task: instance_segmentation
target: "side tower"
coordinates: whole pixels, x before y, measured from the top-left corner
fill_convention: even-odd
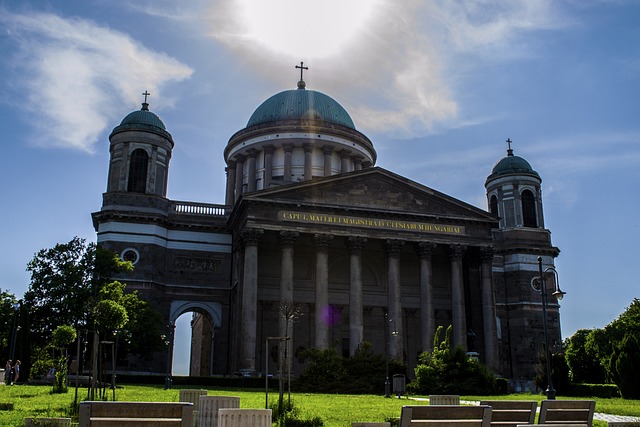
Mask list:
[[[544,220],[540,176],[524,158],[514,155],[510,139],[508,145],[507,155],[496,162],[485,183],[489,211],[499,218],[499,227],[493,231],[495,256],[493,266],[498,334],[501,344],[500,365],[502,374],[514,380],[515,387],[530,388],[535,375],[538,356],[543,350],[544,333],[541,295],[531,287],[532,280],[538,276],[538,257],[542,258],[544,268],[553,267],[560,250],[551,244],[551,232],[544,227]],[[561,341],[559,307],[555,298],[548,298],[547,324],[549,329],[549,341],[559,345]],[[546,277],[549,288],[548,296],[552,295],[554,282]]]
[[[145,100],[140,110],[132,112],[123,119],[120,125],[114,128],[109,138],[110,142],[110,162],[108,180],[107,193],[121,192],[150,194],[165,197],[167,191],[168,169],[174,143],[171,135],[166,129],[164,124],[156,114],[152,113],[146,100],[149,92],[144,92]]]

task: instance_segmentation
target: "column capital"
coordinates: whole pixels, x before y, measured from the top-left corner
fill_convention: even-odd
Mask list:
[[[247,156],[243,154],[239,154],[235,156],[235,159],[236,163],[244,163],[245,160]]]
[[[430,259],[432,255],[434,249],[436,248],[437,244],[433,242],[428,241],[424,241],[422,242],[418,242],[416,246],[416,251],[420,259]]]
[[[329,145],[323,145],[322,148],[324,155],[328,155],[333,153],[334,149],[334,147]]]
[[[283,246],[293,246],[299,234],[298,232],[294,231],[293,231],[284,230],[279,232],[278,237],[279,242]]]
[[[483,246],[481,247],[480,248],[480,258],[481,262],[492,262],[494,254],[494,251],[492,247],[488,246]]]
[[[258,243],[263,233],[263,229],[251,228],[245,228],[240,232],[240,236],[243,244],[246,246],[252,246],[250,245],[256,246]]]
[[[293,143],[287,142],[288,143],[283,143],[282,146],[285,153],[291,153],[294,147]]]
[[[341,159],[350,159],[351,155],[350,151],[345,149],[341,149],[343,150],[338,151],[339,156],[340,154]]]
[[[262,148],[265,154],[273,154],[274,150],[275,150],[275,146],[271,144],[267,144],[263,146],[262,147]]]
[[[357,236],[350,236],[348,237],[347,238],[347,245],[350,252],[358,251],[361,250],[367,240],[365,237]]]
[[[304,143],[303,146],[304,152],[307,153],[311,153],[313,149],[314,145],[315,144],[309,143]]]
[[[333,239],[333,235],[328,234],[316,233],[318,234],[314,234],[314,242],[317,249],[325,250],[328,249],[330,243]]]
[[[467,249],[467,247],[463,245],[457,244],[451,244],[453,245],[449,245],[449,255],[452,259],[456,259],[458,260],[462,259],[463,256]]]
[[[386,253],[387,252],[388,257],[398,257],[400,256],[400,252],[405,242],[401,240],[395,239],[387,239],[384,244]]]

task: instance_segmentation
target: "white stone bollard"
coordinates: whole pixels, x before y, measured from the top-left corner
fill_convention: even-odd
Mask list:
[[[429,405],[460,405],[460,395],[429,395]]]
[[[218,410],[221,408],[229,408],[238,409],[240,406],[240,397],[228,396],[201,396],[199,399],[199,427],[218,427]]]
[[[271,409],[240,409],[220,408],[218,412],[218,427],[272,427],[272,413]]]
[[[28,427],[42,426],[55,427],[71,427],[71,418],[25,418],[25,426]]]
[[[208,395],[208,391],[204,389],[180,389],[179,392],[179,402],[186,402],[194,404],[193,417],[193,427],[197,427],[199,424],[198,420],[199,418],[199,397]]]

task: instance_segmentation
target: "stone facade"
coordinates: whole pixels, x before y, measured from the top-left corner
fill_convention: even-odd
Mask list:
[[[479,358],[498,373],[509,378],[533,378],[541,341],[541,300],[529,283],[537,274],[537,257],[541,255],[547,268],[560,251],[551,245],[549,231],[543,228],[540,178],[509,151],[508,156],[497,163],[487,182],[488,212],[374,165],[377,157],[371,141],[357,130],[338,103],[326,101],[333,111],[312,117],[296,103],[286,112],[271,111],[291,96],[316,98],[299,83],[296,94],[279,93],[257,110],[261,117],[250,119],[249,126],[232,136],[224,153],[227,164],[227,194],[223,205],[168,200],[165,196],[173,140],[158,117],[147,109],[129,114],[111,135],[111,168],[101,210],[92,214],[99,244],[135,262],[135,270],[119,278],[138,291],[163,313],[169,333],[180,314],[194,312],[191,375],[229,374],[240,370],[277,372],[278,341],[266,339],[285,336],[294,374],[302,373],[306,362],[299,356],[304,349],[334,347],[347,357],[368,341],[374,351],[405,362],[412,373],[420,353],[431,349],[436,328],[452,325],[454,343],[480,354]],[[559,305],[549,302],[549,326],[553,340],[560,341]],[[158,357],[152,370],[165,372],[163,357]],[[147,181],[133,183],[143,170]]]

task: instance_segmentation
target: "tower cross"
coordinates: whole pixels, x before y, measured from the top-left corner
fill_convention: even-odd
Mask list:
[[[509,137],[506,141],[508,145],[508,150],[511,150],[511,144],[512,142]]]
[[[144,95],[145,99],[144,97],[144,102],[147,103],[147,97],[151,94],[147,91],[149,90],[145,90],[145,92],[141,94]]]
[[[296,69],[300,69],[300,79],[302,82],[303,78],[303,72],[304,70],[308,70],[310,68],[303,66],[303,62],[301,61],[299,66],[296,65],[295,67]]]

